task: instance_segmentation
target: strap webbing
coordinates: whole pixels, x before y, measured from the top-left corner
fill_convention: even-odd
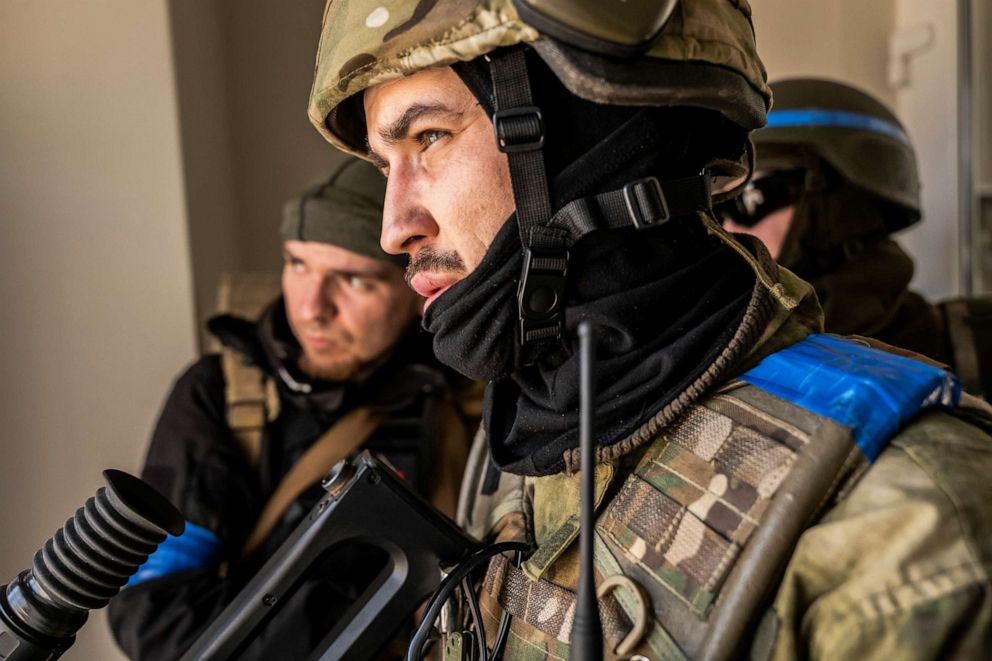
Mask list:
[[[493,58],[491,65],[496,110],[493,121],[499,148],[507,154],[521,238],[524,247],[531,247],[533,229],[545,227],[552,216],[543,157],[543,122],[539,109],[534,108],[524,52],[518,49]]]
[[[570,245],[593,231],[629,227],[645,229],[663,224],[672,218],[705,211],[711,207],[710,179],[709,173],[705,171],[699,175],[662,182],[650,177],[631,182],[623,188],[594,196],[575,200],[566,205],[554,215],[551,225],[567,232]]]
[[[243,452],[250,466],[254,468],[258,465],[260,453],[262,437],[266,423],[278,416],[280,408],[279,400],[274,381],[268,377],[258,366],[248,363],[242,354],[224,346],[221,351],[221,362],[225,385],[225,402],[227,422],[232,434]]]
[[[544,129],[541,111],[533,103],[524,50],[515,49],[494,57],[490,65],[495,97],[495,111],[492,119],[498,148],[507,155],[524,258],[517,294],[519,323],[518,334],[519,353],[516,361],[521,365],[532,364],[546,350],[555,346],[560,342],[564,329],[564,305],[568,256],[565,233],[550,227],[551,208],[543,157]]]
[[[386,414],[365,408],[360,408],[349,412],[319,438],[294,465],[284,477],[265,505],[253,531],[249,536],[242,550],[242,557],[250,556],[273,529],[285,511],[304,491],[321,478],[336,464],[347,457],[368,439]]]
[[[530,579],[505,556],[497,555],[491,560],[483,582],[483,589],[497,601],[499,605],[514,617],[564,643],[569,643],[575,608],[576,594],[568,589],[543,579],[536,581]],[[614,646],[623,640],[632,627],[625,613],[612,595],[598,600],[603,627],[604,639]]]

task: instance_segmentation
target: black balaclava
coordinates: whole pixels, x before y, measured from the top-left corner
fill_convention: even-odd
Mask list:
[[[566,296],[566,346],[525,368],[515,367],[516,290],[522,263],[522,249],[515,216],[510,216],[477,269],[434,301],[425,315],[424,326],[434,334],[435,353],[444,362],[472,378],[488,380],[485,423],[494,462],[501,470],[533,476],[563,471],[564,453],[578,445],[578,359],[574,337],[578,322],[590,319],[598,329],[596,440],[603,447],[622,441],[702,374],[733,338],[752,294],[755,277],[749,266],[719,239],[708,234],[697,217],[683,217],[651,230],[624,229],[592,233],[571,248]],[[544,153],[553,210],[574,199],[620,188],[628,182],[652,174],[662,180],[695,175],[713,158],[737,158],[744,142],[741,131],[712,111],[699,109],[611,107],[585,101],[569,93],[532,51],[526,52],[535,105],[542,108],[546,129]],[[489,114],[494,110],[488,64],[477,60],[453,67]]]
[[[836,267],[853,252],[853,246],[869,245],[885,240],[889,234],[889,226],[905,225],[904,217],[906,212],[847,182],[837,171],[813,155],[802,155],[806,162],[806,182],[796,201],[791,224],[781,246],[777,261],[808,281],[812,281]]]
[[[782,245],[778,262],[812,284],[824,311],[824,328],[831,333],[864,335],[944,361],[949,361],[937,313],[923,298],[909,289],[914,270],[913,260],[890,236],[890,228],[904,227],[913,222],[914,212],[890,203],[850,183],[826,163],[808,154],[822,187],[803,192],[796,204],[791,224]]]

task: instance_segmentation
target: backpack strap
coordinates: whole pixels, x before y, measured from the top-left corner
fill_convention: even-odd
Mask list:
[[[965,389],[975,394],[987,397],[992,396],[992,297],[976,297],[955,299],[941,303],[939,307],[943,314],[948,340],[951,346],[954,370],[963,381]]]
[[[242,551],[242,558],[251,555],[277,524],[285,511],[303,492],[320,479],[336,464],[347,457],[365,442],[380,424],[386,414],[366,408],[359,408],[349,412],[316,440],[284,477],[265,505]]]
[[[225,405],[227,422],[232,434],[252,468],[257,468],[260,456],[262,436],[266,424],[276,418],[280,411],[280,404],[275,382],[265,374],[263,370],[248,362],[245,357],[232,349],[224,347],[221,352],[222,369],[225,383]]]
[[[228,426],[252,468],[258,466],[263,431],[266,423],[273,420],[279,415],[280,407],[275,382],[243,355],[223,345],[214,337],[211,348],[221,354],[222,369],[225,382],[225,403]],[[278,274],[268,273],[237,272],[221,274],[218,285],[217,312],[230,314],[246,319],[254,319],[281,294],[281,282]]]

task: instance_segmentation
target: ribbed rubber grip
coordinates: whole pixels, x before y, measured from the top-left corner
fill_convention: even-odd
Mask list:
[[[119,471],[105,471],[108,486],[99,489],[34,556],[32,572],[39,585],[53,605],[84,611],[103,608],[108,602],[166,538],[168,534],[180,535],[183,528],[182,517],[157,493],[135,478]]]

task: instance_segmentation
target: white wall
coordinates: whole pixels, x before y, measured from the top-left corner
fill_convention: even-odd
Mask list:
[[[0,2],[0,317],[2,378],[0,382],[0,531],[0,584],[30,565],[33,552],[102,484],[101,468],[139,469],[153,420],[172,377],[194,354],[193,308],[166,0],[12,1]],[[102,660],[122,658],[111,643],[101,611],[90,619],[66,659]]]

